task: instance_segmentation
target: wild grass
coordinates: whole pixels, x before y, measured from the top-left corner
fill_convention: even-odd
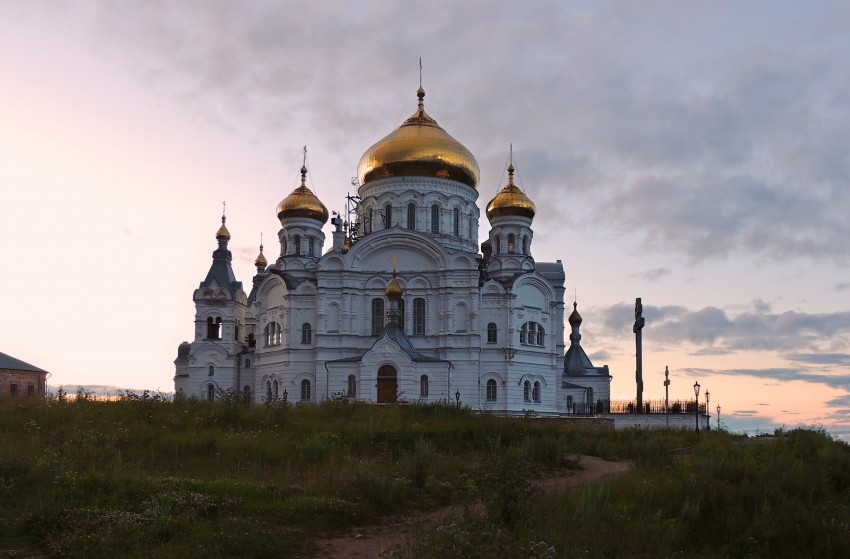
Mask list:
[[[424,528],[398,557],[680,557],[850,556],[850,457],[847,446],[816,430],[791,431],[759,445],[722,433],[574,430],[566,422],[480,415],[452,406],[426,405],[369,406],[339,400],[316,406],[244,406],[234,399],[219,403],[128,397],[116,402],[48,399],[0,400],[0,547],[59,557],[303,557],[315,552],[311,544],[319,535],[377,521],[380,517],[409,509],[458,504],[454,520],[437,529]],[[625,478],[565,492],[535,491],[535,480],[575,468],[571,452],[635,462],[635,470]],[[484,515],[473,513],[477,501],[487,506]]]

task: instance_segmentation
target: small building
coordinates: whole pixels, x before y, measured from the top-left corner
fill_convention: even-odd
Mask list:
[[[4,353],[0,352],[0,396],[10,396],[14,397],[25,396],[45,396],[46,379],[48,375],[47,371],[20,360]]]

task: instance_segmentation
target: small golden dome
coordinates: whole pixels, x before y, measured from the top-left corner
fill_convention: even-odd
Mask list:
[[[327,222],[329,215],[327,209],[318,198],[306,185],[306,178],[307,170],[306,166],[302,166],[301,171],[302,176],[301,185],[298,187],[278,205],[277,210],[278,218],[282,219],[287,218],[307,218],[314,219],[323,223]]]
[[[410,176],[433,177],[455,180],[476,188],[479,178],[479,167],[473,155],[462,145],[437,124],[424,110],[424,90],[420,87],[417,92],[419,102],[417,111],[395,130],[369,148],[361,158],[358,167],[358,178],[361,186],[371,181],[396,176]]]
[[[574,302],[574,309],[570,316],[568,320],[570,325],[576,326],[582,324],[582,319],[581,315],[577,312],[577,304],[578,303]]]
[[[228,230],[225,225],[226,217],[222,214],[222,224],[218,230],[216,234],[216,239],[219,241],[223,241],[225,242],[230,240],[231,236]]]
[[[397,273],[394,269],[392,279],[386,288],[385,292],[388,299],[400,299],[403,293],[403,291],[397,280]]]
[[[260,250],[259,254],[256,259],[254,265],[259,269],[264,269],[269,264],[263,254],[263,244],[260,245]]]
[[[529,218],[533,218],[536,212],[536,208],[534,204],[514,183],[513,178],[514,168],[512,164],[508,168],[508,184],[500,190],[498,194],[489,202],[486,208],[486,214],[489,220],[495,217],[512,216],[520,216]]]

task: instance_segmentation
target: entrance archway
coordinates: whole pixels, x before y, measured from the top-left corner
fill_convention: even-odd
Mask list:
[[[378,369],[377,384],[377,399],[378,403],[391,403],[396,401],[398,386],[396,369],[390,365],[383,365]]]

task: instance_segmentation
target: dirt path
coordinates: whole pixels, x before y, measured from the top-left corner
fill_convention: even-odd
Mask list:
[[[413,531],[419,527],[438,524],[452,517],[456,510],[452,505],[433,510],[411,512],[384,518],[379,524],[357,527],[348,533],[317,541],[317,557],[328,559],[375,559],[384,551],[400,546],[404,546]],[[623,475],[631,469],[632,464],[627,462],[613,462],[591,456],[573,455],[570,457],[578,460],[581,468],[564,476],[543,479],[536,484],[542,490],[554,490],[586,485],[598,482],[604,479]],[[483,506],[479,502],[474,508],[483,510]]]

